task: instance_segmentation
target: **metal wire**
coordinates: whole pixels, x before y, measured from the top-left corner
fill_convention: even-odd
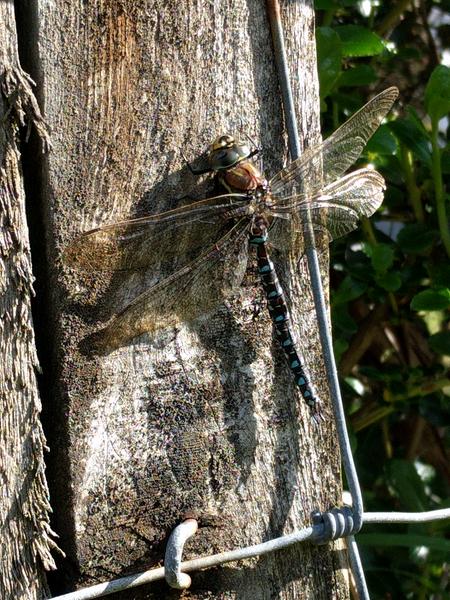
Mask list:
[[[327,536],[322,522],[295,532],[263,543],[218,554],[181,562],[180,567],[182,572],[189,572],[221,565],[225,563],[237,561],[270,553],[304,541],[319,543]],[[114,580],[66,594],[54,597],[53,600],[90,600],[164,579],[165,575],[164,566],[134,575]],[[422,523],[437,520],[450,519],[450,508],[418,513],[406,513],[402,512],[396,513],[382,512],[364,513],[364,523]],[[347,540],[349,547],[353,544],[353,537],[349,536]]]
[[[331,334],[328,319],[317,252],[315,246],[307,249],[307,256],[316,311],[318,319],[319,331],[327,376],[331,394],[344,467],[351,495],[354,514],[354,532],[358,532],[362,524],[363,504],[361,492],[345,422],[345,418],[336,365],[334,357]],[[278,0],[267,0],[268,11],[274,46],[279,79],[283,100],[284,112],[290,152],[293,161],[300,156],[300,147],[297,124],[290,81]]]
[[[450,508],[442,509],[430,511],[417,512],[413,513],[407,512],[374,512],[364,513],[364,518],[363,516],[364,523],[422,523],[440,520],[450,519]]]
[[[259,544],[222,553],[183,562],[180,566],[183,572],[198,570],[220,565],[226,563],[245,559],[267,554],[272,552],[309,539],[313,533],[313,527],[307,527],[294,533]],[[120,591],[132,588],[165,578],[165,569],[162,567],[131,576],[122,578],[56,597],[52,600],[89,600],[101,597]]]
[[[314,244],[310,244],[306,251],[316,313],[318,321],[318,326],[328,383],[331,395],[342,460],[352,498],[353,512],[353,531],[348,533],[355,533],[359,531],[362,525],[363,510],[363,500],[346,427],[345,418],[336,365],[333,351],[331,331],[329,326],[317,252]],[[292,161],[300,157],[300,145],[298,135],[298,130],[284,42],[284,37],[278,0],[267,0],[267,7],[270,23],[280,86],[282,94],[285,122],[288,133],[289,147]],[[362,600],[370,600],[357,545],[352,536],[348,544],[350,560],[357,590]],[[311,226],[308,238],[313,239]]]

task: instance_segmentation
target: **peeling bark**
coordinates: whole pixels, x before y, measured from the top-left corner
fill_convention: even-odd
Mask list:
[[[211,179],[194,180],[184,165],[181,153],[196,158],[218,133],[248,133],[263,149],[265,173],[272,175],[287,162],[280,97],[264,3],[254,0],[178,2],[161,0],[81,3],[57,1],[39,4],[39,50],[43,97],[54,146],[45,172],[51,300],[55,334],[55,427],[64,434],[51,440],[58,532],[80,574],[77,585],[108,579],[161,563],[168,533],[187,513],[200,519],[201,530],[188,545],[186,558],[251,544],[287,533],[309,522],[310,511],[335,505],[340,496],[340,467],[306,267],[302,262],[300,276],[285,265],[296,325],[307,365],[325,405],[326,423],[316,431],[272,334],[272,324],[262,305],[262,294],[251,268],[238,295],[203,318],[153,336],[145,335],[102,357],[89,354],[89,338],[161,273],[81,274],[62,265],[61,253],[77,232],[132,216],[174,208],[181,196],[204,197],[212,191]],[[316,548],[306,545],[238,564],[196,574],[186,598],[345,598],[349,592],[339,570],[345,562],[333,546]],[[318,91],[311,3],[286,3],[283,13],[301,137],[306,146],[319,139]],[[171,596],[164,584],[151,586],[139,592],[148,599]],[[119,597],[138,598],[138,591]]]
[[[13,7],[11,3],[0,3],[0,307],[0,397],[1,409],[0,450],[0,468],[2,475],[2,491],[0,503],[1,553],[0,598],[11,600],[43,598],[46,591],[44,569],[55,569],[55,564],[50,552],[56,545],[49,524],[50,507],[43,454],[46,444],[40,421],[41,406],[36,381],[36,371],[39,367],[36,353],[30,302],[33,291],[33,277],[26,219],[21,157],[18,146],[19,128],[35,126],[45,147],[48,143],[48,137],[32,89],[32,82],[19,66]]]

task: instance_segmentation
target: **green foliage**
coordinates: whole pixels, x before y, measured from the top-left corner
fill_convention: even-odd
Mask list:
[[[413,296],[410,305],[412,310],[421,311],[438,311],[450,307],[450,290],[445,288],[443,289],[427,289],[420,292]]]
[[[355,25],[341,25],[334,28],[340,38],[342,43],[341,48],[342,57],[356,57],[373,56],[381,53],[384,49],[383,41],[374,33],[369,29]]]
[[[428,0],[420,19],[411,7],[399,13],[399,4],[372,1],[367,15],[360,12],[361,3],[341,0],[316,0],[318,62],[324,138],[375,93],[393,84],[400,88],[399,102],[368,144],[360,163],[369,162],[386,178],[385,202],[379,212],[358,231],[333,244],[331,256],[331,299],[335,354],[343,376],[342,384],[360,479],[364,489],[366,510],[420,511],[450,506],[448,459],[450,435],[443,434],[450,421],[450,234],[449,225],[450,157],[449,124],[442,119],[450,114],[450,68],[437,63],[435,58],[448,42],[440,25],[425,24],[431,11],[446,10],[442,2]],[[449,597],[445,563],[449,553],[448,523],[365,527],[359,537],[372,597],[414,598]]]
[[[405,256],[409,254],[422,255],[430,251],[438,239],[438,233],[435,229],[431,229],[426,225],[422,223],[413,223],[415,224],[405,225],[400,231],[397,238],[397,242],[400,249],[401,249]]]
[[[439,65],[434,70],[429,80],[425,90],[425,107],[432,120],[439,120],[450,113],[450,68],[443,65]]]
[[[443,355],[450,356],[450,331],[443,331],[430,336],[429,340],[429,344],[432,350],[437,353]]]
[[[403,147],[411,151],[416,158],[429,167],[431,166],[431,149],[429,136],[422,123],[415,114],[411,113],[407,118],[399,118],[389,124],[390,129]]]
[[[340,75],[341,71],[341,43],[338,35],[332,28],[322,27],[317,32],[317,55],[319,75],[320,90],[326,90],[327,95],[332,90]]]

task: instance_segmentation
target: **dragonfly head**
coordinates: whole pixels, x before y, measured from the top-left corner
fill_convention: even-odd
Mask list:
[[[212,170],[215,171],[226,170],[231,168],[251,155],[251,151],[248,145],[235,139],[232,135],[222,135],[215,139],[211,145],[209,151],[208,159]]]

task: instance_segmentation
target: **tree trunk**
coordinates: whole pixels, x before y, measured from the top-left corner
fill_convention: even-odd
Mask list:
[[[19,127],[35,125],[45,144],[46,134],[31,87],[31,81],[20,67],[17,51],[16,27],[13,4],[4,1],[0,5],[0,332],[0,409],[1,413],[0,446],[0,467],[2,475],[2,490],[0,504],[1,546],[0,597],[5,600],[14,600],[42,598],[46,590],[44,570],[55,568],[50,549],[55,547],[49,525],[50,509],[43,454],[46,444],[39,418],[41,409],[35,373],[38,368],[30,305],[33,281],[27,223],[25,215],[25,198],[19,146]]]
[[[267,311],[254,311],[262,295],[251,268],[237,297],[197,320],[153,335],[144,335],[101,357],[89,352],[90,335],[159,277],[157,273],[83,274],[63,266],[60,254],[78,232],[148,212],[158,212],[175,207],[182,196],[201,198],[212,193],[211,178],[195,179],[185,168],[181,153],[193,159],[220,133],[248,134],[263,150],[265,173],[273,176],[287,161],[280,95],[265,4],[257,0],[227,2],[154,0],[72,3],[59,0],[39,4],[38,50],[46,117],[51,127],[53,147],[44,171],[52,320],[54,325],[55,427],[61,433],[51,439],[56,526],[64,548],[79,570],[78,587],[161,564],[168,533],[188,514],[198,517],[201,528],[185,550],[188,558],[252,544],[281,535],[309,523],[311,510],[325,509],[339,501],[341,488],[339,458],[327,393],[312,298],[305,268],[289,280],[296,322],[306,363],[325,406],[326,423],[315,429],[274,338]],[[348,589],[340,573],[340,554],[329,547],[303,545],[256,560],[195,574],[187,598],[346,598]],[[284,3],[283,16],[302,141],[308,145],[320,139],[312,2]],[[165,583],[141,590],[142,598],[162,598],[170,595]],[[138,598],[136,590],[122,598]]]

